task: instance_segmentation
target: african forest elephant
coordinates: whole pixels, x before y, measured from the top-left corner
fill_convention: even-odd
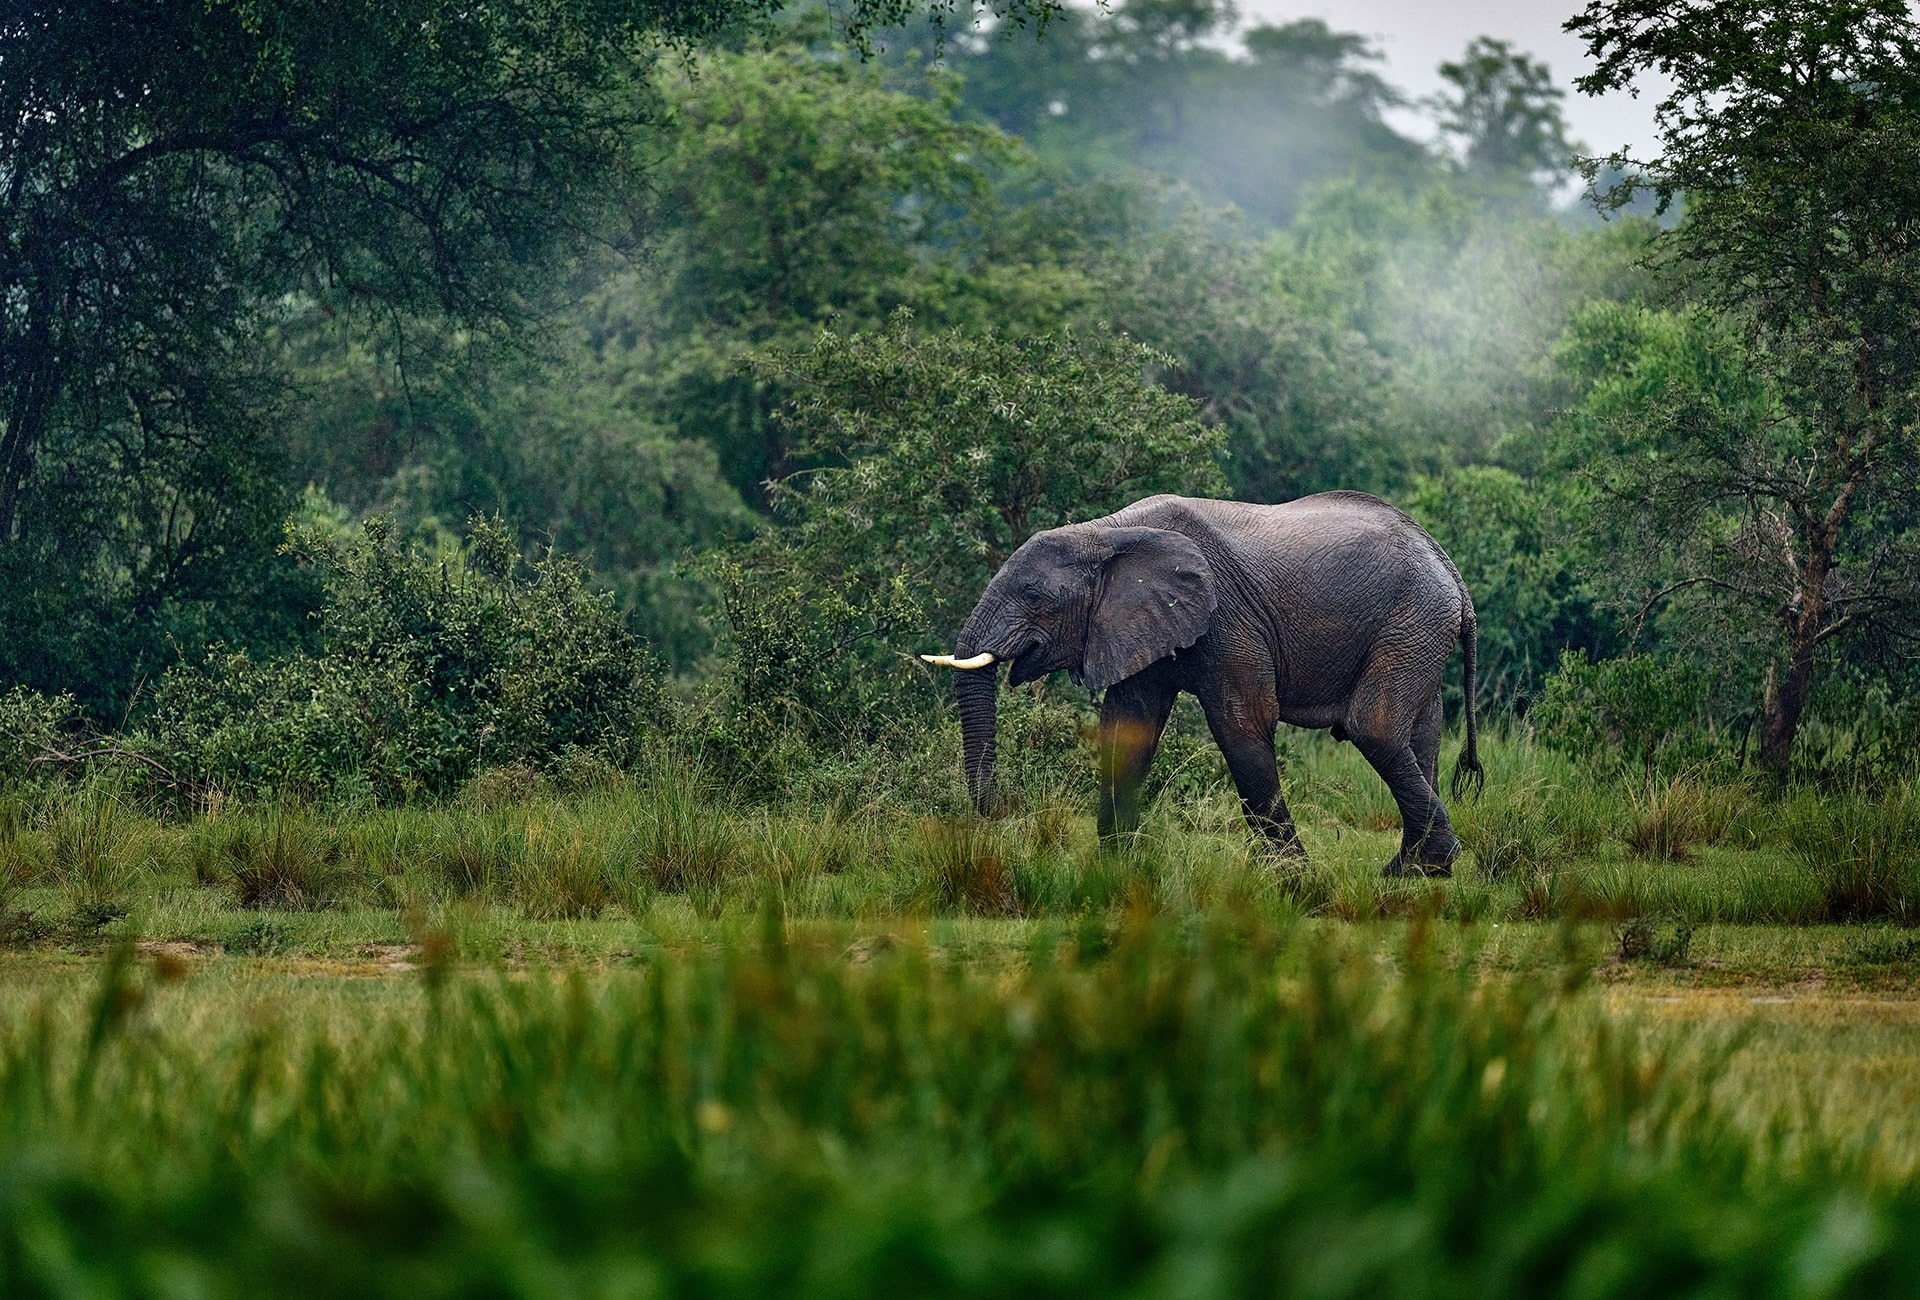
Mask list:
[[[1336,739],[1351,740],[1388,784],[1403,818],[1403,841],[1386,874],[1447,874],[1460,848],[1437,789],[1444,670],[1457,640],[1465,656],[1465,748],[1453,774],[1453,795],[1485,777],[1475,749],[1475,609],[1456,568],[1442,548],[1405,513],[1370,495],[1339,490],[1273,506],[1156,495],[1099,519],[1040,532],[1024,543],[995,574],[961,631],[954,654],[924,657],[955,669],[969,793],[983,812],[991,801],[995,757],[997,663],[1009,660],[1012,686],[1063,668],[1089,688],[1105,689],[1099,727],[1100,831],[1103,837],[1137,826],[1139,791],[1178,692],[1196,695],[1232,775],[1250,826],[1283,853],[1302,851],[1278,782],[1274,738],[1277,723],[1330,730]]]

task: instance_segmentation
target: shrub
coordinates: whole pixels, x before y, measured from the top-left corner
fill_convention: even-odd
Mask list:
[[[338,902],[351,884],[352,874],[335,831],[298,808],[273,803],[242,813],[233,813],[205,825],[205,858],[195,872],[204,879],[228,884],[240,907],[252,910],[318,911]]]
[[[941,707],[951,686],[945,674],[930,675],[911,652],[949,644],[957,623],[1002,561],[1034,532],[1108,513],[1156,491],[1217,492],[1225,485],[1218,463],[1225,433],[1200,421],[1195,403],[1150,382],[1169,360],[1108,329],[1034,337],[917,332],[903,311],[884,330],[848,335],[822,330],[810,347],[757,357],[756,374],[800,395],[784,412],[805,469],[773,484],[772,503],[792,527],[767,533],[709,566],[728,624],[723,691],[708,738],[711,755],[735,774],[765,774],[799,767],[822,752],[882,744]]]
[[[1854,792],[1820,798],[1807,791],[1782,811],[1789,851],[1813,874],[1821,890],[1827,920],[1837,922],[1884,920],[1907,926],[1920,925],[1920,794],[1910,787],[1877,799]]]
[[[50,697],[25,687],[16,687],[0,695],[0,791],[32,783],[47,774],[49,758],[68,749],[61,742],[62,733],[77,717],[77,707],[70,695]]]
[[[1727,760],[1708,719],[1709,681],[1701,668],[1683,659],[1649,654],[1590,662],[1579,651],[1563,651],[1557,670],[1549,676],[1539,704],[1529,715],[1540,739],[1551,747],[1574,756],[1611,765],[1636,765],[1646,773]]]
[[[1734,780],[1711,784],[1699,778],[1683,775],[1663,780],[1651,779],[1644,794],[1635,798],[1632,819],[1622,839],[1637,856],[1674,861],[1687,861],[1697,846],[1718,842],[1744,801],[1745,790]]]
[[[462,554],[437,561],[399,543],[384,522],[374,518],[359,537],[341,540],[310,532],[290,540],[289,549],[320,572],[325,592],[317,650],[259,662],[236,650],[169,671],[139,740],[143,749],[170,768],[238,794],[369,798],[384,802],[451,793],[484,767],[517,764],[552,769],[583,749],[626,763],[661,705],[656,665],[607,598],[588,589],[578,568],[551,553],[527,562],[499,522],[475,518]]]

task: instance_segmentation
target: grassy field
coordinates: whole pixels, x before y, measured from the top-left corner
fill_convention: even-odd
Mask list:
[[[1920,1271],[1920,945],[1911,792],[1766,794],[1697,777],[1602,781],[1521,742],[1494,742],[1488,796],[1459,814],[1470,852],[1451,881],[1380,881],[1394,838],[1389,801],[1348,750],[1314,743],[1290,754],[1288,788],[1313,858],[1306,866],[1257,859],[1202,752],[1171,747],[1163,791],[1136,843],[1101,851],[1074,783],[1011,772],[1007,816],[988,822],[872,796],[742,804],[680,762],[563,791],[519,773],[493,773],[454,805],[393,810],[230,807],[188,817],[155,815],[101,788],[0,797],[0,1282],[7,1295],[1243,1294],[1283,1288],[1305,1294],[1882,1294]]]

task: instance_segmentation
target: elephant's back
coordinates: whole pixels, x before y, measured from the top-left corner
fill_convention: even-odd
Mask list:
[[[1342,571],[1381,565],[1452,584],[1451,566],[1442,549],[1410,515],[1388,502],[1362,491],[1336,490],[1271,504],[1162,495],[1146,498],[1107,517],[1112,524],[1166,528],[1193,537],[1204,549],[1219,548],[1259,568],[1280,559],[1284,567],[1304,576],[1338,577]]]
[[[1410,618],[1458,625],[1465,596],[1454,566],[1436,541],[1404,511],[1371,494],[1341,490],[1270,504],[1166,496],[1148,497],[1109,517],[1116,524],[1165,528],[1191,536],[1214,563],[1264,593],[1268,601],[1288,611],[1295,635],[1320,620],[1358,632],[1357,623],[1398,623]]]

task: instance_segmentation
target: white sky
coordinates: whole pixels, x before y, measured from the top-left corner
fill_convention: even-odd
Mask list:
[[[1413,97],[1425,97],[1443,88],[1436,69],[1442,61],[1457,58],[1472,38],[1485,35],[1507,40],[1519,50],[1547,63],[1555,78],[1569,92],[1563,106],[1572,136],[1594,153],[1603,154],[1623,146],[1644,157],[1654,151],[1652,107],[1660,88],[1646,87],[1637,99],[1621,93],[1598,98],[1578,94],[1570,83],[1589,69],[1581,41],[1560,30],[1561,24],[1584,5],[1574,0],[1236,0],[1244,23],[1278,24],[1302,18],[1321,18],[1335,30],[1369,35],[1385,58],[1383,69],[1386,79]],[[1395,115],[1394,126],[1423,138],[1431,138],[1431,126],[1410,116]]]

